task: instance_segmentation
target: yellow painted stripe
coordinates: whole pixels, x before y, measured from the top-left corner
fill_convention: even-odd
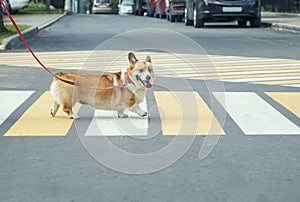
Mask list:
[[[300,107],[299,103],[300,99],[300,92],[266,92],[266,94],[279,103],[287,109],[293,113],[298,117],[300,118]]]
[[[68,119],[64,113],[63,113],[60,108],[57,114],[54,118],[50,115],[50,110],[53,103],[52,98],[49,91],[47,91],[33,104],[9,130],[4,136],[66,136],[69,130],[73,123],[73,119]]]
[[[159,91],[155,91],[154,94],[158,107],[160,115],[162,127],[162,131],[163,135],[225,135],[224,131],[220,124],[212,112],[202,98],[195,92],[175,92]]]

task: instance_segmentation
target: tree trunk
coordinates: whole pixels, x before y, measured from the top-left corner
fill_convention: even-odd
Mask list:
[[[8,31],[4,25],[4,23],[2,9],[0,9],[0,33],[3,33],[8,32]]]

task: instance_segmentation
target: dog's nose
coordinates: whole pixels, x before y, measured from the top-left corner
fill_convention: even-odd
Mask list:
[[[146,81],[147,79],[149,81],[151,78],[150,74],[149,76],[148,74],[146,77]]]

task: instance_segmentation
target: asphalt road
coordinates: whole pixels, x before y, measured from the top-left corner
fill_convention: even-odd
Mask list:
[[[300,174],[299,135],[273,134],[251,135],[251,131],[239,124],[233,113],[225,109],[210,94],[215,91],[237,92],[240,98],[246,98],[244,93],[253,93],[282,114],[287,120],[300,127],[298,116],[267,96],[266,92],[288,92],[296,95],[300,90],[290,86],[211,81],[172,78],[159,76],[156,81],[157,85],[147,93],[147,105],[150,110],[148,134],[157,134],[149,139],[126,137],[109,137],[110,142],[122,150],[136,154],[157,153],[156,159],[151,158],[148,162],[116,157],[118,153],[109,153],[110,149],[104,142],[93,139],[90,143],[85,142],[80,131],[89,119],[75,122],[65,137],[8,137],[2,136],[48,88],[52,78],[40,68],[34,68],[24,65],[1,65],[0,72],[1,78],[0,82],[1,90],[35,91],[34,93],[2,123],[0,131],[1,172],[0,201],[177,201],[295,201],[299,201]],[[297,34],[275,31],[265,27],[257,29],[247,28],[237,28],[234,24],[220,25],[210,25],[203,29],[188,28],[182,23],[172,24],[164,20],[143,17],[104,15],[76,15],[66,17],[43,31],[37,36],[28,40],[33,49],[38,52],[65,52],[93,50],[141,50],[155,53],[173,51],[177,53],[204,54],[230,56],[277,58],[299,60],[300,38]],[[177,138],[162,135],[161,122],[154,92],[165,91],[164,87],[174,92],[180,91],[195,92],[207,103],[214,103],[214,114],[220,122],[224,121],[223,127],[226,136],[212,136],[207,139],[203,136],[181,136]],[[157,171],[138,175],[133,172],[126,173],[122,172],[122,166],[134,172],[135,168],[142,168],[147,171],[154,171],[156,163],[165,162],[177,155],[178,159],[169,166],[162,166]],[[217,144],[205,159],[199,160],[199,151],[202,146],[212,147]],[[94,142],[101,144],[100,150],[104,155],[95,156],[87,145]],[[159,155],[161,150],[173,142],[178,143],[175,149],[164,155]],[[110,159],[109,163],[119,160],[111,167],[100,161],[103,156]],[[9,55],[27,51],[21,46],[14,50],[8,51]],[[191,141],[182,156],[175,152],[185,148],[186,141]],[[91,108],[79,112],[83,117],[91,114]],[[251,94],[250,101],[246,100],[244,105],[251,105],[251,99],[258,97]],[[34,119],[30,127],[35,128]],[[239,109],[249,110],[247,106]],[[194,40],[201,48],[195,45]],[[115,35],[119,36],[111,40]]]
[[[299,59],[300,40],[298,34],[294,34],[283,32],[274,31],[270,28],[266,27],[257,29],[243,28],[239,28],[234,24],[208,24],[205,29],[195,29],[192,27],[187,27],[182,23],[169,23],[165,20],[155,19],[150,19],[143,17],[130,16],[98,15],[89,16],[83,15],[79,16],[67,16],[60,21],[44,31],[38,36],[33,39],[29,40],[32,47],[37,51],[45,51],[88,50],[92,50],[105,41],[117,35],[130,30],[154,28],[161,29],[166,29],[183,34],[196,42],[209,54],[252,56],[278,58],[284,58]]]

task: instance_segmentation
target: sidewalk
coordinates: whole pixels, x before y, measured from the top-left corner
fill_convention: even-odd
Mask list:
[[[262,13],[262,20],[263,24],[270,26],[274,28],[277,28],[290,31],[299,32],[300,32],[300,14],[282,13],[263,12]]]
[[[25,38],[30,37],[37,33],[41,30],[49,26],[57,21],[66,15],[66,13],[62,13],[64,14],[35,14],[29,15],[31,14],[21,15],[14,15],[13,17],[16,23],[18,24],[31,25],[32,27],[22,32]],[[0,44],[0,50],[12,49],[14,47],[21,43],[21,40],[18,34],[16,34],[12,36],[3,40],[2,44]],[[9,18],[5,14],[4,19],[4,23],[11,23]]]
[[[32,27],[22,32],[24,34],[25,38],[30,37],[37,33],[41,30],[49,26],[57,21],[66,15],[66,13],[62,14],[49,14],[17,15],[13,16],[17,24],[21,24],[32,25]],[[278,13],[266,12],[262,12],[262,23],[264,26],[268,26],[285,30],[297,32],[300,32],[300,14]],[[10,49],[18,45],[21,41],[18,35],[15,35],[5,39],[0,46],[0,50]],[[7,16],[4,16],[5,23],[9,23],[10,21]]]

